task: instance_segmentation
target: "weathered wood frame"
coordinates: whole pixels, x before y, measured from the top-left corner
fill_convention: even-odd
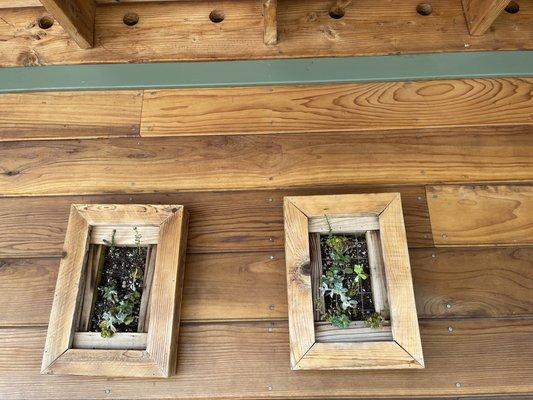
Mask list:
[[[43,356],[41,372],[45,374],[63,374],[120,377],[168,377],[175,373],[177,357],[177,345],[187,232],[188,215],[183,206],[173,205],[72,205],[64,245],[64,255],[61,261]],[[84,272],[92,229],[103,231],[110,227],[134,226],[154,228],[158,230],[157,253],[151,290],[150,307],[150,316],[147,334],[133,334],[140,341],[146,341],[146,348],[140,351],[135,343],[132,349],[113,349],[112,343],[107,350],[73,348],[81,300],[83,294]]]
[[[290,356],[292,369],[379,369],[424,368],[424,363],[414,296],[400,194],[396,193],[284,197],[285,248],[286,258],[289,318]],[[384,261],[388,299],[390,305],[392,341],[372,341],[348,343],[334,342],[323,343],[315,341],[314,309],[312,299],[309,235],[310,224],[316,225],[317,219],[321,219],[325,216],[336,218],[348,218],[361,217],[363,221],[377,217]]]

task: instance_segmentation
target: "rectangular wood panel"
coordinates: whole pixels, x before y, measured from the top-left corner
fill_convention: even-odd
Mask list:
[[[491,185],[487,186],[474,185],[464,186],[448,186],[427,186],[427,196],[434,239],[436,245],[482,245],[486,244],[505,245],[533,244],[533,186],[504,185],[500,186]]]
[[[533,248],[476,248],[463,249],[411,249],[410,256],[418,314],[420,318],[485,317],[522,317],[533,316],[533,299],[530,292],[533,284]],[[182,319],[187,322],[235,320],[287,320],[287,307],[284,252],[278,251],[217,254],[188,254],[182,309]],[[0,315],[0,326],[47,326],[59,262],[59,258],[33,258],[14,260],[0,260],[0,302],[3,306]]]
[[[349,131],[424,128],[451,126],[533,124],[533,102],[531,95],[533,79],[468,79],[442,81],[306,86],[196,89],[145,91],[141,132],[142,136],[230,134]]]
[[[273,189],[295,187],[357,185],[427,184],[477,181],[530,180],[533,174],[533,137],[530,126],[507,126],[364,132],[345,134],[324,134],[148,138],[123,138],[94,140],[39,142],[9,142],[0,147],[0,196],[24,196],[72,194],[162,192],[244,189]]]
[[[533,7],[529,1],[521,2],[519,14],[503,14],[494,23],[493,30],[480,37],[470,37],[460,0],[435,0],[431,2],[433,13],[427,16],[418,14],[416,10],[419,0],[398,0],[393,3],[361,0],[348,5],[341,19],[331,18],[329,14],[332,2],[323,0],[286,0],[278,2],[278,42],[274,45],[264,45],[262,6],[261,1],[240,1],[218,0],[214,2],[187,1],[183,2],[106,4],[97,6],[95,26],[95,47],[87,50],[80,49],[58,22],[48,30],[41,30],[36,22],[44,13],[43,8],[8,9],[2,12],[4,23],[0,24],[0,35],[3,39],[1,66],[23,66],[57,64],[142,62],[196,60],[249,59],[337,56],[465,51],[532,49],[533,43],[530,38],[532,33]],[[130,28],[123,23],[123,16],[130,11],[139,15],[139,22]],[[215,8],[226,14],[222,23],[212,23],[208,16]]]
[[[139,132],[142,96],[141,91],[110,91],[108,92],[53,92],[18,94],[8,94],[0,95],[0,141],[83,138],[90,138],[120,136],[137,136]]]
[[[533,391],[533,353],[527,350],[533,347],[533,324],[531,320],[477,320],[422,321],[421,328],[427,369],[415,371],[322,371],[290,372],[289,367],[288,333],[286,323],[185,324],[180,335],[179,373],[168,380],[160,381],[141,379],[129,380],[94,378],[47,377],[38,374],[38,366],[45,333],[43,329],[6,329],[0,331],[0,394],[3,399],[28,398],[59,399],[103,398],[107,395],[120,398],[160,398],[180,396],[184,398],[279,397],[367,397],[376,396],[384,397],[451,396],[494,394],[526,394]]]

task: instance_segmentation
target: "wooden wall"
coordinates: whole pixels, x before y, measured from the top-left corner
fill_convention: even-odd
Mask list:
[[[410,397],[532,394],[533,390],[533,133],[532,79],[471,79],[467,80],[302,87],[105,92],[47,93],[0,96],[0,286],[0,395],[1,399],[170,398],[205,398]],[[83,202],[118,203],[182,203],[191,211],[178,374],[167,381],[40,376],[39,367],[70,204]],[[289,363],[282,210],[282,196],[300,194],[355,193],[399,191],[402,197],[426,367],[419,371],[342,372],[290,371]]]
[[[470,35],[461,0],[387,0],[377,2],[373,0],[341,1],[337,3],[347,4],[341,18],[331,18],[330,13],[334,0],[279,0],[277,8],[278,42],[274,45],[264,44],[262,6],[259,0],[236,0],[143,2],[118,2],[106,0],[96,7],[94,34],[94,49],[82,49],[57,22],[47,29],[40,28],[40,19],[49,14],[41,7],[22,7],[37,5],[35,0],[0,0],[0,7],[14,7],[1,10],[0,31],[0,66],[33,66],[37,65],[95,63],[140,63],[162,61],[281,58],[478,51],[495,50],[533,50],[533,4],[527,0],[519,1],[520,8],[517,13],[501,12],[485,33],[479,36]],[[215,10],[224,16],[224,21],[217,23],[211,22],[209,15]],[[430,4],[432,12],[428,15],[418,12],[421,4]],[[123,19],[130,20],[133,13],[139,21],[133,26],[126,25]]]

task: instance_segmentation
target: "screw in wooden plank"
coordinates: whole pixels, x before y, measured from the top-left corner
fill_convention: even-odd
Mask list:
[[[446,308],[449,309],[453,308],[452,307],[452,305],[448,303],[447,305],[446,303]]]
[[[268,391],[272,391],[273,389],[272,385],[268,385],[267,388]]]
[[[448,330],[451,334],[453,331],[453,327],[449,326],[451,327],[448,327]]]
[[[271,260],[274,260],[275,258],[274,254],[273,256],[272,254],[270,257]]]
[[[455,387],[460,388],[461,387],[461,383],[460,382],[456,382],[455,385]]]

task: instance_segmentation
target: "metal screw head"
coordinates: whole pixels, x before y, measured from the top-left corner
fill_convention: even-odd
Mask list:
[[[436,258],[436,253],[432,253],[431,256],[432,258]]]
[[[268,198],[267,201],[269,202],[273,202],[273,198]]]
[[[276,259],[275,258],[274,255],[270,255],[269,259],[270,258],[272,260]]]
[[[461,387],[461,383],[460,382],[456,382],[455,385],[455,387],[460,388]]]
[[[447,239],[447,234],[442,234],[442,238],[445,239]]]
[[[452,305],[448,303],[447,305],[446,303],[446,308],[449,309],[453,308],[452,307]]]
[[[272,385],[268,385],[267,388],[268,391],[272,391],[273,389]]]
[[[448,327],[448,330],[450,333],[453,332],[453,327],[449,326],[451,327]]]
[[[110,389],[106,389],[105,392],[106,394],[110,394],[111,392],[111,390]]]
[[[271,310],[274,310],[275,309],[275,305],[273,304],[269,306],[270,311]]]
[[[270,333],[274,332],[273,331],[273,328],[271,327],[270,327],[266,330]]]
[[[420,196],[418,196],[417,199],[418,201],[422,201],[422,197]]]

